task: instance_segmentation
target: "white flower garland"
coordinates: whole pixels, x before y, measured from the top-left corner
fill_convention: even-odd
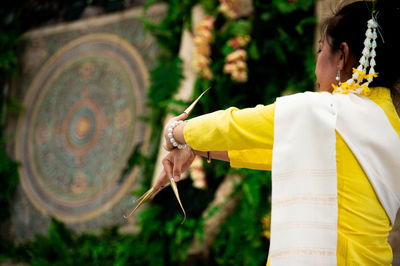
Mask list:
[[[370,92],[369,84],[373,81],[373,78],[378,76],[378,73],[376,73],[374,67],[376,66],[376,62],[375,62],[377,42],[376,43],[377,35],[378,22],[373,18],[368,21],[368,28],[365,34],[366,36],[364,43],[364,48],[362,52],[362,56],[359,61],[359,65],[357,69],[353,68],[353,73],[352,77],[345,82],[341,84],[339,80],[339,86],[332,85],[334,89],[333,93],[343,93],[341,94],[353,93],[367,96]],[[368,74],[367,75],[367,70],[370,66]]]

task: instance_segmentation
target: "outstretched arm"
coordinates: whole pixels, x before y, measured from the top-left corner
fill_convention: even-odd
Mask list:
[[[173,138],[180,144],[189,144],[193,149],[201,151],[211,151],[244,150],[259,149],[272,150],[273,142],[273,130],[274,114],[275,104],[265,106],[259,105],[255,107],[239,110],[233,107],[228,109],[200,116],[189,120],[174,127],[172,132],[168,132],[168,128],[172,120],[167,126],[164,131],[165,141],[165,146],[169,152],[173,147],[170,143],[170,139],[167,133],[172,133]],[[181,115],[173,120],[184,120],[186,115]]]

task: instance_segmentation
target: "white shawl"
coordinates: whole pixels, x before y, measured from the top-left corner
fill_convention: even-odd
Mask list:
[[[336,142],[335,129],[341,135],[363,168],[393,224],[400,202],[400,161],[398,156],[400,152],[400,139],[381,108],[368,98],[352,94],[336,94],[307,92],[279,98],[276,103],[274,129],[274,143],[272,165],[272,194],[271,239],[269,255],[271,265],[336,265],[337,227],[337,182],[336,159]]]

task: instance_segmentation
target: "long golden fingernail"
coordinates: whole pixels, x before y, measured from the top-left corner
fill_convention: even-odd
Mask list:
[[[138,199],[134,202],[140,201],[135,208],[131,211],[129,215],[127,216],[124,215],[125,220],[126,219],[128,218],[133,214],[134,214],[137,209],[149,198],[150,198],[154,191],[154,189],[153,187],[150,189]]]
[[[147,194],[151,192],[152,189],[150,189],[139,198],[134,201],[134,203],[138,203],[137,202],[142,200]]]
[[[185,222],[186,218],[186,213],[181,202],[177,186],[175,180],[172,178],[168,179],[170,180],[171,186],[178,201],[183,212],[184,216],[184,218],[181,224],[183,224]]]
[[[211,88],[209,88],[206,90],[193,102],[184,112],[185,113],[188,115],[191,113],[195,106],[203,95]]]

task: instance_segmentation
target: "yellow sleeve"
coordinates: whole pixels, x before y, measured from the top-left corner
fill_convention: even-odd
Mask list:
[[[203,151],[227,151],[231,162],[231,167],[240,167],[264,170],[271,170],[274,124],[274,118],[275,104],[265,106],[259,105],[253,108],[248,108],[240,110],[234,107],[197,117],[188,121],[184,128],[184,134],[185,140],[193,149]]]
[[[253,149],[251,150],[232,150],[228,151],[228,155],[230,160],[231,167],[238,168],[246,168],[258,170],[264,170],[271,171],[272,163],[272,149]]]

